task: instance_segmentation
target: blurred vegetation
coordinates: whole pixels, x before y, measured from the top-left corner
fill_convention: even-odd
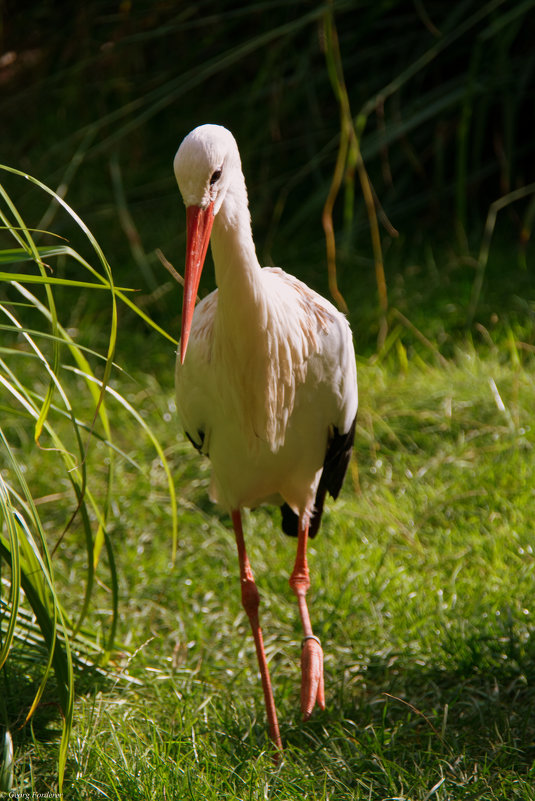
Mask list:
[[[241,147],[260,262],[278,264],[328,295],[325,225],[330,200],[336,244],[336,278],[355,332],[365,398],[353,484],[358,492],[338,518],[350,585],[354,569],[352,520],[359,519],[361,551],[382,532],[362,570],[363,596],[374,569],[391,571],[386,581],[396,587],[397,562],[384,556],[391,546],[423,564],[420,579],[432,578],[439,594],[449,578],[436,530],[452,542],[452,563],[470,525],[470,548],[479,553],[481,514],[500,517],[497,569],[478,561],[463,592],[468,609],[489,570],[497,589],[489,604],[502,607],[514,576],[519,592],[513,610],[527,652],[531,560],[522,575],[502,574],[502,560],[517,563],[506,516],[484,501],[498,482],[524,553],[533,499],[527,480],[534,439],[529,422],[535,330],[535,278],[532,231],[535,209],[535,58],[532,23],[535,0],[462,0],[453,4],[430,0],[210,2],[22,2],[0,1],[0,162],[8,167],[0,172],[1,455],[0,505],[4,521],[0,534],[1,602],[0,677],[0,789],[36,787],[34,769],[16,754],[34,749],[44,765],[38,744],[55,738],[56,700],[61,708],[60,785],[67,765],[67,746],[75,708],[73,676],[99,687],[110,667],[134,696],[140,683],[159,718],[166,719],[168,699],[126,669],[144,638],[162,637],[146,660],[156,662],[162,641],[166,660],[194,682],[197,707],[186,709],[196,726],[214,666],[226,673],[241,629],[210,632],[219,649],[206,655],[206,620],[191,621],[188,576],[206,569],[207,587],[222,580],[204,554],[209,545],[226,552],[228,539],[206,498],[207,469],[175,435],[172,377],[181,293],[161,264],[159,250],[182,271],[185,217],[172,171],[172,158],[184,134],[203,121],[230,127]],[[383,609],[404,605],[403,593],[378,591],[376,605],[348,628],[376,627],[377,654],[368,656],[365,636],[336,655],[352,676],[378,660],[381,676],[369,702],[360,696],[358,721],[368,716],[380,736],[390,737],[386,709],[376,701],[390,690],[391,638],[430,663],[429,676],[447,669],[451,685],[463,659],[477,672],[479,655],[460,653],[486,644],[447,642],[453,654],[438,652],[430,599],[421,591],[411,618],[394,629]],[[115,758],[93,744],[91,701],[80,703],[89,728],[74,750],[79,773],[91,787],[89,763],[104,788]],[[351,744],[355,711],[340,706],[339,734],[322,742],[321,721],[309,736],[325,754],[326,774],[336,789],[339,740]],[[373,773],[378,743],[362,738],[362,756],[347,753],[347,771]],[[458,697],[436,678],[435,724],[446,732],[447,709]],[[112,774],[119,795],[128,793],[146,753],[135,751],[128,780]],[[507,732],[511,749],[531,726],[516,703],[517,728]],[[197,755],[193,723],[179,729],[188,757]],[[217,736],[206,725],[206,749],[222,762]],[[168,735],[156,728],[136,731],[135,744]],[[127,767],[129,763],[110,717],[108,736]],[[247,708],[233,709],[233,749]],[[167,571],[176,537],[183,559],[172,574]],[[416,538],[431,520],[427,558]],[[317,550],[317,571],[328,576],[333,566]],[[529,660],[521,657],[515,678],[523,688]],[[429,776],[424,772],[415,797],[428,798]],[[414,631],[428,619],[426,640],[417,645]],[[228,719],[228,698],[219,695],[214,706]],[[291,612],[283,622],[283,639],[292,640]],[[171,473],[179,492],[180,522],[178,527]],[[329,611],[329,589],[320,590],[319,606]],[[408,752],[402,745],[391,764],[405,764]],[[478,773],[479,745],[466,758]],[[236,607],[218,616],[230,621],[242,613],[227,594]],[[445,499],[451,493],[463,499],[452,511]],[[220,601],[208,592],[198,610]],[[471,480],[477,471],[483,484],[474,495]],[[140,599],[129,597],[138,580],[143,583]],[[402,793],[392,777],[383,792]],[[503,784],[517,781],[506,763]],[[194,670],[186,659],[188,648],[200,663]],[[203,288],[213,288],[213,274],[206,270]],[[244,748],[257,756],[256,734]],[[355,613],[348,596],[341,618]],[[291,690],[286,686],[282,703],[291,708]],[[375,775],[364,793],[383,785]],[[468,611],[458,627],[475,625]],[[382,295],[381,272],[384,261],[387,295]],[[121,597],[132,617],[118,614]],[[178,757],[165,767],[175,777]],[[127,661],[114,662],[118,646]],[[494,736],[489,723],[484,749]],[[197,683],[201,661],[209,664]],[[283,594],[275,579],[269,591]],[[262,511],[262,525],[274,527]]]
[[[257,245],[262,263],[278,263],[323,290],[326,285],[324,236],[320,223],[340,140],[340,115],[326,63],[325,11],[328,6],[334,15],[350,107],[359,135],[360,150],[376,196],[399,237],[381,226],[389,288],[411,277],[408,262],[422,261],[421,272],[405,293],[438,279],[438,295],[470,295],[485,219],[492,202],[534,181],[535,63],[530,22],[534,0],[467,0],[450,5],[432,0],[316,3],[272,1],[238,5],[231,2],[89,2],[80,7],[58,2],[3,4],[1,88],[4,125],[0,129],[1,160],[34,175],[61,192],[105,245],[118,283],[140,287],[154,316],[176,328],[177,301],[155,252],[158,247],[178,266],[183,254],[183,215],[170,164],[180,140],[195,125],[208,121],[224,124],[235,133],[241,150],[249,190]],[[335,204],[339,281],[352,309],[361,304],[373,313],[359,322],[359,339],[373,343],[376,312],[368,216],[355,176],[355,164],[347,163],[340,200]],[[500,239],[509,255],[507,294],[528,294],[534,277],[525,267],[535,208],[532,194],[511,205],[498,216]],[[32,221],[41,220],[33,195],[27,198]],[[459,322],[465,323],[469,307],[465,296]],[[497,296],[504,298],[501,274]],[[73,231],[57,230],[70,238]]]

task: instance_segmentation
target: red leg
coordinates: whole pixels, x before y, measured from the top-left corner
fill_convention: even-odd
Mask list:
[[[278,751],[283,751],[268,667],[263,644],[262,632],[259,623],[258,609],[259,605],[259,595],[245,548],[240,509],[232,511],[232,520],[235,533],[239,560],[242,604],[249,618],[254,639],[259,667],[261,676],[269,728],[270,737]]]
[[[310,581],[307,560],[307,546],[309,525],[307,516],[301,515],[299,519],[299,527],[297,553],[294,568],[289,581],[290,585],[297,597],[304,635],[301,658],[302,679],[301,688],[301,709],[304,720],[308,720],[317,701],[321,709],[325,709],[323,670],[323,654],[320,641],[313,633],[306,601],[306,594],[310,586]]]

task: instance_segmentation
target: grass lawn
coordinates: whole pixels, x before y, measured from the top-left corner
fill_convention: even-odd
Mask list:
[[[252,638],[240,602],[235,547],[229,523],[207,500],[209,467],[180,436],[173,409],[172,346],[162,344],[151,373],[120,377],[122,392],[153,427],[172,467],[180,510],[177,554],[173,565],[166,475],[151,445],[119,409],[116,442],[142,469],[125,460],[117,461],[110,531],[115,549],[120,595],[118,640],[124,647],[103,676],[79,669],[73,729],[64,788],[65,799],[397,799],[533,799],[535,790],[535,650],[533,632],[535,472],[533,413],[533,355],[509,341],[478,349],[466,341],[446,363],[406,355],[401,344],[382,360],[375,357],[359,360],[360,414],[354,463],[340,500],[329,506],[321,533],[310,547],[312,618],[325,650],[327,708],[303,725],[299,715],[300,622],[288,580],[296,544],[280,532],[278,511],[260,508],[246,518],[249,554],[261,593],[262,622],[286,752],[279,767],[272,763]],[[15,792],[54,790],[57,713],[45,700],[30,726],[16,733]],[[56,579],[63,591],[77,597],[76,568],[85,556],[73,535],[57,549]],[[110,619],[110,593],[102,572],[89,619],[96,632]],[[11,672],[11,682],[24,691],[25,681]]]

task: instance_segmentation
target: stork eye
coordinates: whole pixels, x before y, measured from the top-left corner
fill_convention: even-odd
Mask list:
[[[219,179],[221,177],[222,171],[223,170],[219,169],[214,172],[211,177],[210,181],[210,185],[212,185],[216,183]]]

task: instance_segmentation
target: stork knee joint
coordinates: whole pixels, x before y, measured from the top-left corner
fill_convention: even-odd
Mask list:
[[[306,594],[310,587],[310,580],[309,576],[308,571],[305,573],[292,573],[292,574],[289,580],[289,584],[291,588],[296,595]]]
[[[241,592],[242,604],[245,610],[249,615],[257,612],[259,605],[259,593],[256,585],[254,581],[250,579],[243,579],[241,583]]]

